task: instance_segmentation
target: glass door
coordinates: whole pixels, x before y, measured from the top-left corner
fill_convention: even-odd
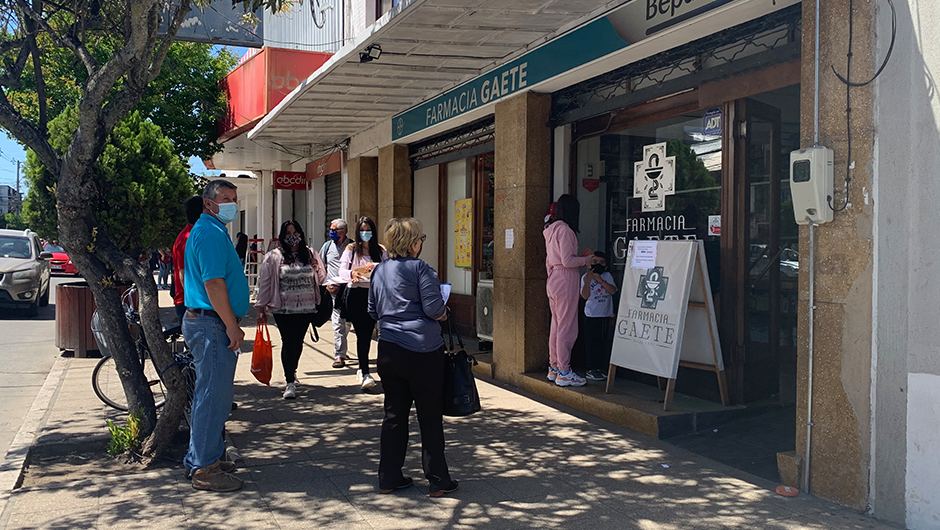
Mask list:
[[[745,296],[743,322],[745,344],[744,361],[744,402],[751,402],[779,395],[781,340],[781,260],[784,249],[781,245],[781,140],[781,116],[778,108],[750,99],[743,102],[744,118],[739,136],[743,144],[744,194],[745,213],[744,224],[744,248],[738,250],[745,255],[741,262],[746,269],[739,276],[739,292]]]

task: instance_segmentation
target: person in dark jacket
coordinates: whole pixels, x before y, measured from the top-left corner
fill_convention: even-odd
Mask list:
[[[419,221],[413,218],[393,219],[388,223],[385,234],[389,259],[377,265],[373,272],[368,307],[370,315],[378,322],[380,337],[378,348],[378,368],[385,394],[385,415],[381,431],[379,477],[379,492],[388,493],[411,486],[414,481],[402,473],[409,436],[409,416],[413,402],[416,408],[421,435],[423,469],[429,484],[429,497],[439,497],[456,490],[459,484],[450,476],[444,453],[443,411],[444,365],[444,345],[439,322],[447,319],[447,310],[443,300],[438,276],[432,267],[419,258],[426,236]]]
[[[235,243],[236,252],[242,264],[244,265],[246,261],[246,257],[248,249],[249,244],[248,235],[241,232],[238,232],[236,236],[236,245]]]

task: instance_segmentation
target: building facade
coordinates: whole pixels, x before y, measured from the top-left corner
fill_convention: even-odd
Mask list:
[[[940,50],[933,44],[940,20],[911,0],[893,3],[780,0],[590,1],[490,7],[485,2],[344,2],[347,34],[341,47],[244,133],[245,148],[293,154],[261,172],[258,217],[297,210],[265,182],[265,171],[326,167],[328,159],[341,160],[332,180],[313,174],[305,208],[313,226],[321,226],[339,210],[349,219],[368,214],[381,225],[394,216],[413,215],[422,220],[428,237],[424,256],[453,287],[452,308],[461,331],[493,347],[480,364],[485,375],[660,438],[701,430],[750,414],[763,418],[741,436],[776,461],[779,481],[913,528],[932,528],[940,521],[940,461],[933,455],[940,419],[940,360],[931,323],[936,259],[929,219],[938,185],[933,178],[940,106],[930,73],[940,64]],[[607,252],[616,282],[623,283],[630,241],[696,240],[704,250],[727,387],[723,396],[713,374],[686,363],[678,371],[674,408],[663,412],[657,379],[621,370],[611,394],[594,385],[581,390],[561,389],[544,380],[549,329],[543,224],[549,203],[566,192],[581,201],[580,245]],[[817,144],[833,150],[835,188],[829,200],[835,220],[812,228],[796,223],[790,191],[790,152]],[[658,145],[673,166],[674,187],[655,201],[641,173]]]
[[[16,212],[20,206],[21,202],[20,193],[13,187],[6,185],[0,185],[0,215],[4,215],[11,212]]]

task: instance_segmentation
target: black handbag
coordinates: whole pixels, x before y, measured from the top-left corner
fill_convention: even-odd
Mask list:
[[[445,354],[444,373],[443,412],[444,416],[461,417],[471,415],[481,410],[481,403],[472,369],[477,362],[473,356],[467,353],[461,338],[455,333],[450,317],[447,321],[449,340]],[[459,348],[455,347],[455,336]]]
[[[334,307],[333,304],[333,297],[327,290],[325,286],[320,286],[320,302],[317,306],[315,315],[313,321],[314,327],[319,327],[330,321],[331,319]]]

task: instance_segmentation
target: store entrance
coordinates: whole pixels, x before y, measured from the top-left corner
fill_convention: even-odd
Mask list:
[[[751,447],[727,456],[749,460],[726,462],[769,477],[776,473],[776,452],[792,450],[794,444],[799,248],[788,183],[789,152],[800,147],[800,86],[796,85],[748,95],[717,105],[703,105],[694,92],[681,94],[575,124],[570,191],[581,200],[581,245],[606,251],[615,281],[621,286],[628,242],[632,240],[703,240],[732,402],[743,406],[741,424],[727,423],[716,433],[690,435],[694,451],[699,436],[732,436],[736,447]],[[634,169],[648,145],[665,144],[667,157],[675,157],[675,190],[660,208],[648,208],[635,196]],[[713,403],[718,401],[718,388],[712,373],[681,367],[677,379],[677,393]],[[617,378],[654,387],[662,382],[652,376],[622,370]],[[702,447],[728,447],[728,443],[706,443]]]
[[[736,136],[737,151],[740,155],[737,165],[736,205],[744,211],[744,222],[735,235],[739,258],[735,268],[738,315],[735,356],[744,362],[736,363],[732,377],[745,382],[737,385],[738,401],[748,403],[769,399],[786,405],[795,401],[796,343],[799,257],[797,227],[794,220],[789,192],[787,165],[790,151],[799,148],[799,92],[794,87],[737,102],[738,123],[742,125]],[[784,136],[784,116],[789,130]]]

